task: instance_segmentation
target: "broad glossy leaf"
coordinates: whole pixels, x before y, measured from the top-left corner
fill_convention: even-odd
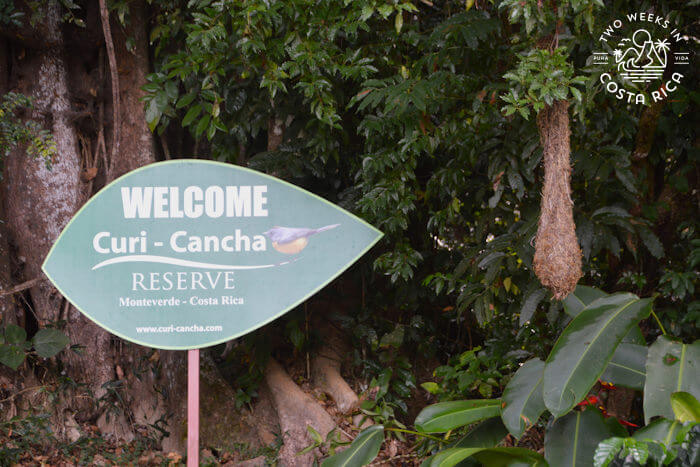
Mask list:
[[[454,443],[450,444],[447,448],[490,448],[495,447],[508,435],[508,431],[504,425],[500,417],[493,417],[480,423],[463,437]],[[482,465],[473,458],[469,458],[459,463],[459,467],[478,467]],[[430,465],[429,461],[425,466]]]
[[[469,458],[472,457],[483,465],[490,467],[532,467],[536,466],[543,467],[548,465],[546,460],[540,455],[532,450],[521,448],[451,448],[442,451],[431,458],[427,466],[432,467],[452,467]]]
[[[444,432],[482,420],[500,415],[500,400],[496,399],[481,399],[479,400],[469,400],[442,402],[425,407],[418,415],[415,421],[415,425],[418,430],[425,433],[439,433]]]
[[[307,425],[307,432],[314,442],[319,444],[323,443],[323,438],[321,434],[310,425]]]
[[[145,118],[148,123],[149,128],[152,132],[155,129],[161,116],[162,112],[159,111],[157,103],[155,99],[152,99],[149,104],[146,108],[145,114]]]
[[[378,454],[384,439],[384,430],[383,425],[374,425],[362,431],[355,439],[348,448],[324,460],[321,465],[323,467],[348,467],[363,466],[368,464],[374,460]]]
[[[508,431],[499,417],[494,417],[480,423],[458,441],[450,446],[452,448],[483,448],[494,447],[504,439],[507,435]]]
[[[5,339],[8,343],[17,345],[21,344],[26,341],[27,335],[25,330],[21,327],[14,324],[8,324],[5,329]]]
[[[600,379],[617,385],[639,390],[643,390],[646,374],[646,370],[645,366],[646,362],[648,348],[646,346],[628,343],[623,341],[617,348],[612,358]]]
[[[189,109],[182,121],[182,126],[185,127],[191,124],[200,113],[201,111],[201,106],[199,105],[195,105]]]
[[[597,299],[608,296],[608,294],[596,288],[586,286],[578,285],[575,291],[567,296],[562,303],[566,313],[573,318],[577,316],[584,308]],[[646,343],[639,327],[635,325],[623,339],[623,342],[645,345]]]
[[[680,391],[672,394],[671,399],[671,405],[677,421],[684,422],[700,422],[700,403],[694,396],[687,392]]]
[[[640,299],[635,295],[623,293],[603,297],[591,303],[573,319],[558,339],[545,364],[544,377],[544,401],[547,408],[557,417],[564,415],[588,394],[590,389],[600,377],[622,339],[640,320],[648,316],[651,310],[651,299]]]
[[[650,229],[642,227],[637,230],[645,246],[652,255],[656,258],[661,258],[664,256],[664,252],[663,245],[657,236]]]
[[[627,343],[641,345],[647,347],[646,342],[639,326],[640,325],[635,325],[637,326],[633,326],[629,333],[623,338],[622,342]]]
[[[630,437],[615,437],[603,441],[599,444],[595,452],[593,466],[596,467],[608,467],[618,456],[625,459],[625,464],[630,465],[646,465],[650,452],[649,446],[644,442],[640,442]],[[629,464],[629,461],[634,461],[636,464]]]
[[[522,326],[529,321],[536,310],[538,305],[545,296],[547,292],[542,288],[538,288],[533,291],[524,299],[519,318],[519,325]]]
[[[503,392],[501,418],[511,434],[517,438],[521,437],[525,430],[536,421],[545,409],[542,393],[544,368],[544,363],[539,359],[531,359],[523,364],[517,371],[508,384]]]
[[[608,466],[617,456],[617,455],[624,446],[624,438],[614,437],[602,441],[597,447],[594,454],[594,467],[599,467]]]
[[[605,421],[600,411],[594,408],[590,408],[583,411],[574,411],[554,421],[547,429],[545,435],[545,457],[550,465],[558,467],[589,466],[593,465],[593,457],[598,444],[604,440],[621,434]]]
[[[607,295],[607,294],[599,289],[578,284],[574,292],[569,294],[563,301],[564,310],[570,317],[575,317],[589,304],[594,301]]]
[[[404,338],[405,331],[403,326],[397,325],[394,330],[386,334],[381,338],[380,343],[380,348],[386,348],[390,347],[399,348],[403,342]]]
[[[660,442],[668,446],[673,443],[679,430],[683,426],[679,421],[660,418],[633,433],[633,438],[640,440],[650,440]]]
[[[15,370],[23,363],[26,355],[24,351],[19,347],[15,345],[7,344],[0,344],[0,364],[3,364]]]
[[[644,414],[646,424],[653,417],[659,415],[669,419],[674,419],[674,414],[670,403],[671,396],[674,392],[683,391],[690,393],[696,398],[700,398],[700,339],[689,345],[674,341],[665,336],[660,336],[657,340],[649,349],[646,365],[646,371],[647,375],[644,390]]]
[[[66,347],[70,342],[67,336],[57,329],[46,328],[38,331],[32,339],[35,351],[40,356],[44,358],[50,358],[54,356]]]

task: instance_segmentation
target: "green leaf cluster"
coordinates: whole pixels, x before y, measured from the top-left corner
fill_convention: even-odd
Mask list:
[[[31,109],[32,103],[30,98],[22,94],[10,92],[2,96],[0,103],[0,158],[5,158],[16,146],[26,144],[26,151],[31,157],[43,159],[48,169],[57,153],[56,145],[52,135],[48,130],[44,129],[35,121],[27,119],[23,121],[18,115],[21,110]]]
[[[482,348],[478,346],[450,359],[447,365],[441,365],[432,372],[438,382],[424,382],[421,386],[440,400],[453,400],[477,394],[487,399],[500,392],[507,377],[517,365],[513,363],[504,362],[500,357],[483,352]]]
[[[584,465],[609,466],[619,459],[632,458],[641,465],[668,465],[682,458],[697,457],[697,436],[700,426],[700,381],[695,366],[700,358],[700,341],[687,345],[661,337],[649,348],[644,381],[644,410],[647,421],[654,416],[663,416],[631,436],[615,418],[607,418],[586,399],[590,391],[611,363],[622,343],[636,340],[639,331],[637,324],[652,312],[652,301],[628,293],[606,294],[596,289],[581,287],[567,301],[567,312],[574,316],[560,336],[546,361],[531,359],[520,367],[498,399],[477,399],[442,402],[425,407],[415,419],[416,435],[428,437],[438,433],[447,433],[441,444],[449,442],[449,434],[477,422],[483,422],[461,440],[445,447],[425,461],[424,465],[447,467],[455,465],[469,458],[484,465],[509,465],[513,464],[565,466]],[[525,449],[496,447],[507,431],[519,439],[525,430],[537,422],[546,410],[552,415],[546,429],[544,457]],[[364,465],[374,458],[362,457],[356,465]],[[502,423],[485,422],[499,417]],[[363,431],[357,439],[367,439]],[[381,445],[381,439],[372,441]],[[619,384],[626,385],[624,378]]]
[[[529,118],[531,107],[537,113],[546,106],[552,105],[554,101],[559,100],[565,101],[572,98],[580,104],[582,100],[582,93],[574,85],[584,85],[587,79],[583,76],[574,76],[574,69],[572,64],[567,61],[567,53],[565,48],[558,48],[551,52],[541,49],[536,49],[521,57],[515,70],[505,74],[504,77],[511,85],[510,93],[501,97],[508,104],[502,109],[507,117],[518,111],[525,119]]]
[[[12,324],[8,324],[0,333],[0,363],[1,363],[15,370],[24,362],[29,352],[33,351],[38,356],[44,358],[50,358],[56,355],[69,344],[69,340],[67,336],[56,328],[45,328],[41,329],[28,341],[27,334],[23,327]]]
[[[15,2],[12,0],[0,0],[0,25],[6,25],[21,26],[22,22],[21,21],[25,14],[21,11],[18,11],[15,7]]]
[[[554,6],[536,0],[437,4],[404,1],[332,2],[293,1],[270,4],[261,0],[235,2],[159,1],[150,35],[156,67],[144,89],[147,118],[153,130],[164,135],[186,131],[181,144],[211,158],[249,166],[295,182],[357,213],[387,234],[369,259],[386,281],[373,278],[378,302],[392,302],[416,315],[419,302],[436,310],[451,306],[451,312],[429,319],[463,322],[473,316],[489,336],[508,328],[518,334],[509,351],[522,348],[543,359],[552,338],[568,321],[559,304],[550,300],[532,273],[533,238],[539,213],[542,152],[533,120],[503,113],[530,114],[558,98],[574,101],[571,140],[574,213],[588,283],[605,287],[637,276],[635,292],[650,295],[662,286],[658,309],[664,324],[698,321],[700,310],[693,294],[697,280],[689,261],[698,229],[692,215],[672,233],[659,228],[668,206],[660,192],[686,193],[697,154],[687,136],[693,126],[690,118],[694,93],[680,86],[676,100],[664,109],[644,169],[634,160],[641,109],[621,105],[596,85],[587,62],[603,25],[635,6],[627,1],[608,9],[595,0],[563,1]],[[680,29],[687,19],[664,3],[658,7]],[[281,131],[282,145],[268,148],[268,134],[273,127]],[[690,328],[679,325],[671,330],[676,334]]]

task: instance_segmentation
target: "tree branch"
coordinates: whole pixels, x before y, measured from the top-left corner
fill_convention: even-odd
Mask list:
[[[112,86],[113,114],[112,146],[110,155],[109,166],[105,168],[107,173],[111,173],[111,167],[119,149],[120,129],[120,112],[119,83],[117,66],[114,45],[112,38],[109,19],[109,13],[107,9],[105,0],[99,0],[101,19],[106,49],[109,61]]]
[[[0,297],[14,294],[28,289],[32,287],[44,279],[42,278],[35,278],[22,283],[17,285],[7,290],[0,292]]]

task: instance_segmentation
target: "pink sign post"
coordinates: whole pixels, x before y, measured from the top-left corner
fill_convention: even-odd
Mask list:
[[[188,382],[187,425],[187,467],[195,467],[199,465],[199,349],[192,349],[188,351]]]

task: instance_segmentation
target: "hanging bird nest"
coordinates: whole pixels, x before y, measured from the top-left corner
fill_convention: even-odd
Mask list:
[[[573,217],[573,202],[571,198],[570,181],[571,172],[570,157],[568,102],[559,100],[542,109],[537,116],[537,123],[543,151],[545,175],[541,204],[541,210],[535,242],[535,252],[533,264],[535,273],[543,285],[552,291],[554,298],[561,300],[574,290],[578,281],[582,275],[581,251],[576,235]]]

